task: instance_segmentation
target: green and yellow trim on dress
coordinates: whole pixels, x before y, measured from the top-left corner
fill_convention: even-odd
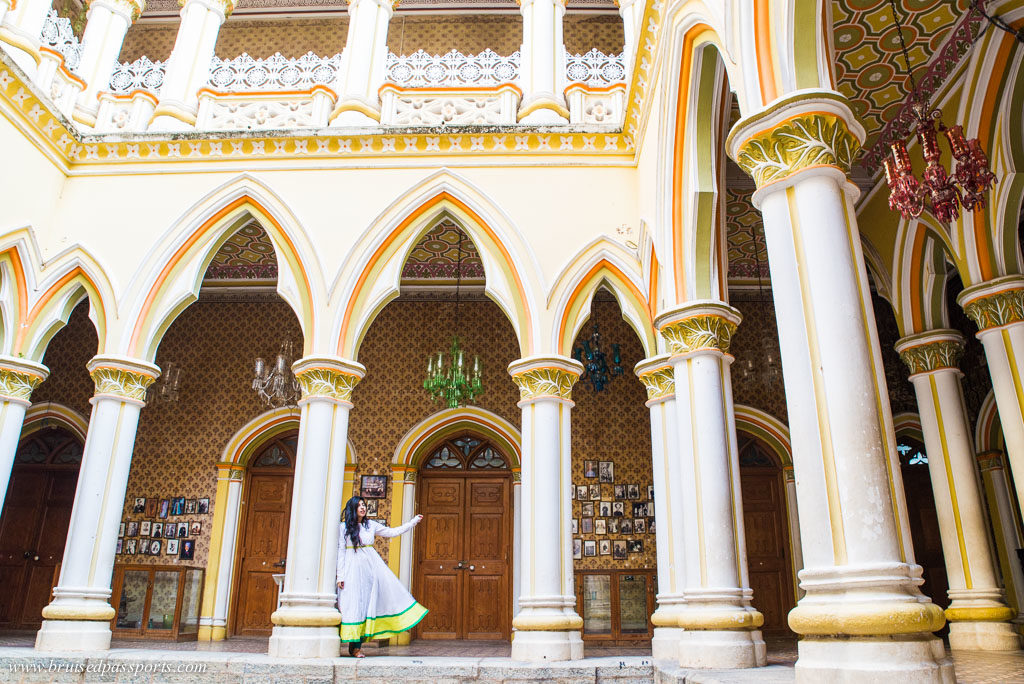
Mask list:
[[[394,635],[412,629],[426,616],[429,611],[415,600],[408,608],[401,612],[393,615],[370,617],[363,621],[355,623],[342,622],[340,626],[340,641],[345,642],[356,642],[370,640],[378,637]]]

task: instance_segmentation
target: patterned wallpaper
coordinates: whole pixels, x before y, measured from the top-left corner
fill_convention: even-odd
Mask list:
[[[522,41],[522,22],[520,14],[491,15],[397,15],[390,21],[387,42],[389,50],[397,54],[410,54],[420,49],[433,54],[443,54],[454,49],[466,54],[476,54],[488,48],[502,55],[508,55],[520,49]],[[334,56],[345,47],[349,18],[345,15],[313,18],[251,19],[234,15],[221,27],[215,49],[221,59],[233,59],[244,52],[255,58],[267,58],[279,51],[285,58],[297,58],[311,51],[320,56]],[[580,55],[595,47],[606,54],[621,52],[624,39],[621,18],[616,14],[569,14],[564,18],[564,39],[567,50]],[[132,61],[144,55],[153,60],[165,60],[170,56],[178,29],[178,22],[140,22],[129,28],[118,61]]]
[[[731,368],[734,402],[763,410],[784,422],[788,421],[781,369],[775,313],[767,283],[763,301],[761,293],[754,291],[733,292],[730,297],[730,304],[741,312],[743,318],[732,340],[731,351],[735,358]],[[775,373],[768,373],[773,367]],[[769,356],[774,364],[769,363]]]
[[[50,370],[50,375],[32,394],[32,401],[37,402],[54,401],[65,405],[77,411],[87,420],[91,414],[91,405],[89,401],[94,392],[94,384],[85,366],[98,350],[98,339],[92,321],[88,318],[89,304],[84,300],[73,311],[66,326],[56,333],[44,355],[43,362]]]

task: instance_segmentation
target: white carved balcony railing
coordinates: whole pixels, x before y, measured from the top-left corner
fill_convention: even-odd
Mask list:
[[[126,62],[117,65],[112,74],[109,85],[109,92],[120,94],[128,94],[137,90],[144,90],[154,93],[158,93],[165,77],[165,64],[161,61],[154,62],[144,56],[130,63]]]
[[[77,68],[81,58],[81,46],[72,29],[70,19],[58,16],[56,10],[51,9],[48,13],[40,37],[42,45],[50,48],[61,54],[68,69],[73,71]]]
[[[566,80],[570,83],[583,83],[592,87],[603,87],[618,83],[625,82],[626,78],[625,62],[622,54],[616,55],[605,55],[595,48],[582,55],[574,55],[566,51]]]
[[[518,87],[509,83],[494,87],[476,87],[402,88],[389,83],[381,88],[381,124],[393,126],[437,126],[510,125],[515,124],[519,104],[522,94]]]
[[[329,86],[335,81],[340,67],[341,57],[340,53],[330,57],[319,57],[311,51],[296,59],[287,59],[279,53],[265,59],[255,59],[244,53],[233,60],[224,60],[214,57],[207,86],[220,92],[230,92],[294,90],[307,90],[317,85]]]
[[[404,88],[429,87],[453,87],[457,88],[476,87],[491,87],[516,81],[519,75],[520,55],[518,51],[505,58],[488,49],[476,55],[464,55],[454,49],[445,54],[432,56],[421,50],[407,56],[398,56],[389,52],[386,63],[385,81]]]
[[[333,91],[322,85],[315,85],[311,89],[282,92],[252,92],[224,93],[205,88],[199,90],[199,103],[196,126],[200,130],[253,130],[315,128],[325,127],[337,98]]]

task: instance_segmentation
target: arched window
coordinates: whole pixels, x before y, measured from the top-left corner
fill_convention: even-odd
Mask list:
[[[435,470],[500,470],[507,469],[508,465],[504,456],[489,443],[474,436],[465,435],[454,439],[446,440],[437,446],[425,461],[424,468]]]
[[[292,435],[274,441],[264,447],[262,451],[257,455],[252,464],[253,468],[280,468],[293,469],[297,447],[297,435]]]
[[[739,463],[741,467],[767,467],[778,468],[779,466],[774,456],[764,444],[756,438],[743,432],[738,432],[737,437],[739,452]]]
[[[899,455],[901,465],[906,466],[915,466],[922,465],[927,466],[928,462],[928,458],[925,452],[924,446],[914,439],[905,437],[898,438],[896,448]]]
[[[82,459],[83,449],[76,437],[66,430],[59,427],[52,427],[43,429],[28,436],[21,444],[15,456],[15,463],[19,465],[79,465]]]

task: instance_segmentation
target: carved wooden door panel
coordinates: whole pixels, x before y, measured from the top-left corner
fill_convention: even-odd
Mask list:
[[[0,585],[6,588],[0,603],[0,628],[16,628],[21,626],[25,596],[24,585],[31,558],[25,558],[25,554],[30,551],[38,535],[38,520],[45,496],[49,474],[42,470],[15,470],[11,477],[0,523]]]
[[[511,621],[507,599],[509,587],[511,541],[508,537],[507,517],[509,513],[509,478],[466,478],[466,498],[464,535],[465,565],[462,571],[464,583],[464,639],[507,639]]]
[[[283,473],[251,473],[249,483],[246,516],[240,551],[239,578],[236,600],[235,634],[247,636],[268,636],[272,629],[271,616],[277,605],[277,588],[272,575],[284,572],[289,528],[290,506],[293,480],[291,472]]]
[[[56,568],[62,561],[78,477],[78,471],[51,471],[44,492],[44,499],[38,526],[38,532],[33,549],[35,553],[28,566],[23,591],[25,596],[21,619],[20,628],[39,628],[42,622],[41,610],[49,603]]]
[[[753,591],[753,606],[764,615],[763,632],[767,635],[789,635],[787,616],[795,601],[788,550],[788,530],[785,502],[779,469],[751,467],[741,469],[741,486],[743,501],[744,521],[750,584]]]
[[[428,512],[416,533],[415,549],[417,557],[418,596],[430,611],[417,628],[419,637],[426,639],[460,639],[464,631],[462,611],[462,570],[458,567],[463,551],[463,520],[465,479],[458,476],[423,478],[419,510]]]

